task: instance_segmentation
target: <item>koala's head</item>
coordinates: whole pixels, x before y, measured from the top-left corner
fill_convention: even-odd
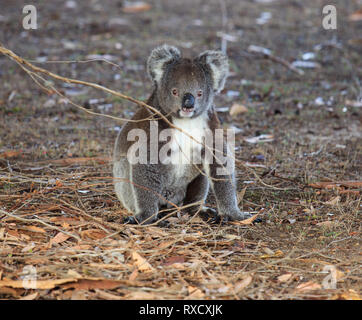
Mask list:
[[[162,111],[167,114],[180,118],[193,118],[198,116],[209,109],[213,101],[214,94],[219,92],[223,89],[229,68],[227,56],[219,51],[206,51],[202,53],[197,57],[193,59],[182,58],[179,50],[175,47],[167,45],[163,45],[154,49],[149,56],[147,63],[147,70],[156,87],[156,94]]]

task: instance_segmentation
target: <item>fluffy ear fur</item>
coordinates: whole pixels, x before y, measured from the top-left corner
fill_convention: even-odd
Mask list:
[[[164,44],[164,45],[158,47],[152,50],[147,62],[147,71],[150,78],[158,84],[159,84],[162,78],[163,74],[165,70],[165,64],[171,63],[180,59],[181,58],[181,54],[178,48]]]
[[[229,70],[229,66],[228,59],[226,55],[220,51],[212,51],[208,50],[200,54],[197,59],[198,62],[206,66],[210,69],[213,84],[213,88],[216,93],[219,93],[224,87],[225,82],[228,75]]]

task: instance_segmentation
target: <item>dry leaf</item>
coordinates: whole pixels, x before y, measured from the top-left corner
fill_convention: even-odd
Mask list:
[[[141,256],[140,254],[135,251],[133,251],[132,254],[132,258],[135,262],[135,264],[137,267],[139,271],[148,272],[150,272],[154,270],[152,266],[148,263],[146,259]]]
[[[252,223],[259,215],[259,213],[258,213],[247,219],[239,221],[232,221],[231,224],[240,225],[248,225]]]
[[[50,218],[50,222],[51,221],[58,224],[62,225],[64,223],[68,223],[70,225],[78,225],[82,223],[83,222],[78,219],[70,217],[65,217],[61,216],[59,217],[54,217]]]
[[[317,290],[322,288],[320,284],[310,281],[303,283],[297,286],[296,289],[297,291],[301,292],[313,290]]]
[[[65,241],[69,238],[69,236],[61,232],[59,232],[55,237],[50,240],[48,246],[51,248],[53,244],[57,244],[61,243]]]
[[[20,239],[22,235],[16,230],[7,230],[7,234],[13,237]]]
[[[325,203],[325,204],[334,206],[334,205],[338,204],[341,198],[340,196],[337,196],[332,199],[326,202]]]
[[[73,300],[87,300],[87,294],[86,290],[73,290],[70,299]]]
[[[188,286],[188,290],[189,296],[188,295],[187,299],[202,299],[204,298],[204,294],[203,293],[199,288],[191,286]]]
[[[32,232],[42,233],[46,233],[46,231],[42,228],[35,226],[25,226],[24,229]]]
[[[97,240],[102,239],[108,235],[103,231],[96,229],[88,229],[90,230],[85,230],[81,232],[82,239],[83,238],[88,238],[93,240]]]
[[[106,279],[77,279],[76,281],[63,285],[62,288],[66,289],[73,288],[76,290],[93,290],[97,288],[98,289],[114,289],[118,287],[123,283],[122,281]]]
[[[326,228],[330,228],[336,226],[337,224],[337,222],[336,221],[332,221],[328,220],[329,221],[325,221],[317,223],[316,225],[319,226]]]
[[[150,10],[151,9],[151,5],[147,3],[139,1],[136,2],[132,2],[134,3],[129,2],[128,1],[122,9],[122,11],[125,13],[136,13]]]
[[[36,292],[32,294],[30,294],[28,295],[20,298],[19,300],[34,300],[40,295],[38,294],[40,293]]]
[[[184,270],[185,268],[185,264],[181,263],[174,263],[170,266],[175,269]]]
[[[150,292],[138,291],[136,292],[132,292],[124,296],[123,299],[128,300],[152,300],[159,299],[159,295],[158,297],[155,293]]]
[[[170,235],[169,232],[167,232],[163,230],[158,227],[155,227],[151,226],[146,229],[150,230],[152,235],[155,235],[168,237]]]
[[[263,259],[268,258],[273,258],[278,257],[283,255],[283,252],[281,250],[277,250],[271,254],[263,255],[259,257]]]
[[[362,19],[362,9],[360,9],[356,11],[350,15],[349,16],[348,20],[351,21],[361,21]]]
[[[20,150],[8,150],[10,151],[6,151],[0,154],[0,159],[7,159],[16,157],[22,154],[22,150],[18,151]]]
[[[285,282],[289,280],[292,276],[292,274],[291,273],[288,273],[278,276],[277,280],[280,282]]]
[[[161,264],[165,266],[170,266],[170,265],[178,263],[179,264],[183,263],[185,262],[185,258],[182,256],[173,256],[168,258]]]
[[[77,281],[77,279],[67,278],[69,279],[42,280],[30,281],[26,282],[27,289],[51,289],[55,288],[55,287],[65,283]],[[24,281],[22,280],[1,280],[0,283],[0,287],[25,288],[24,287]]]
[[[240,204],[244,197],[247,187],[245,187],[237,194],[237,198],[238,204]]]
[[[250,284],[252,280],[252,276],[248,275],[250,276],[248,276],[242,280],[236,283],[234,287],[234,290],[236,294],[243,290],[244,289]]]
[[[240,239],[240,236],[232,234],[227,234],[223,236],[225,237],[223,238],[225,238],[229,240],[233,240]]]
[[[175,244],[175,241],[173,240],[171,241],[162,242],[158,247],[158,249],[164,249]]]
[[[70,227],[71,226],[67,223],[65,222],[64,221],[61,225],[63,229],[69,229]]]
[[[351,289],[349,289],[348,292],[346,292],[335,296],[331,299],[346,300],[362,300],[362,298],[355,290]]]
[[[338,189],[338,187],[342,186],[350,188],[358,188],[362,187],[362,181],[339,181],[333,182],[329,181],[327,182],[323,181],[321,182],[317,182],[309,184],[309,186],[313,188],[324,189],[331,189],[335,188]]]
[[[77,271],[69,269],[67,273],[67,277],[68,276],[71,278],[78,278],[76,279],[82,278],[82,274],[81,276]]]
[[[95,289],[96,294],[100,299],[107,300],[120,300],[122,299],[121,296],[118,296],[104,291],[99,289]]]
[[[35,247],[35,243],[33,242],[32,242],[31,243],[24,247],[21,251],[22,252],[28,252],[34,248]]]
[[[263,247],[262,249],[266,254],[270,255],[274,255],[276,253],[274,251],[267,247]]]
[[[23,291],[23,289],[15,289],[8,287],[0,287],[0,294],[3,295],[9,295],[13,297],[20,297],[22,293],[19,291]]]
[[[133,270],[133,271],[129,277],[130,282],[131,281],[134,281],[137,277],[139,273],[138,274],[138,269],[137,269]]]
[[[85,278],[81,279],[75,278],[63,278],[65,279],[45,280],[37,280],[32,282],[28,280],[26,284],[27,289],[52,289],[58,286],[60,286],[65,289],[71,288],[82,289],[88,290],[97,288],[102,289],[113,289],[124,283],[124,281],[118,280],[112,280],[100,278]],[[4,287],[19,288],[24,288],[24,280],[0,280],[0,288]]]
[[[231,108],[229,112],[229,113],[232,117],[237,115],[239,114],[246,113],[248,110],[249,109],[245,106],[241,104],[234,103]]]

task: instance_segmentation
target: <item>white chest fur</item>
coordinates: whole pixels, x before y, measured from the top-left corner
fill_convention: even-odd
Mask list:
[[[200,116],[194,119],[186,118],[173,118],[173,123],[176,127],[181,128],[184,132],[174,128],[171,141],[171,163],[174,165],[177,172],[177,176],[182,176],[184,172],[186,165],[191,164],[201,164],[201,154],[203,139],[208,128],[207,119],[205,116]]]

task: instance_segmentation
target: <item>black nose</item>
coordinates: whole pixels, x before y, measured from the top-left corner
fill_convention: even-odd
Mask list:
[[[182,107],[187,108],[193,108],[194,106],[195,100],[194,96],[190,93],[185,93],[183,97],[182,106]]]

